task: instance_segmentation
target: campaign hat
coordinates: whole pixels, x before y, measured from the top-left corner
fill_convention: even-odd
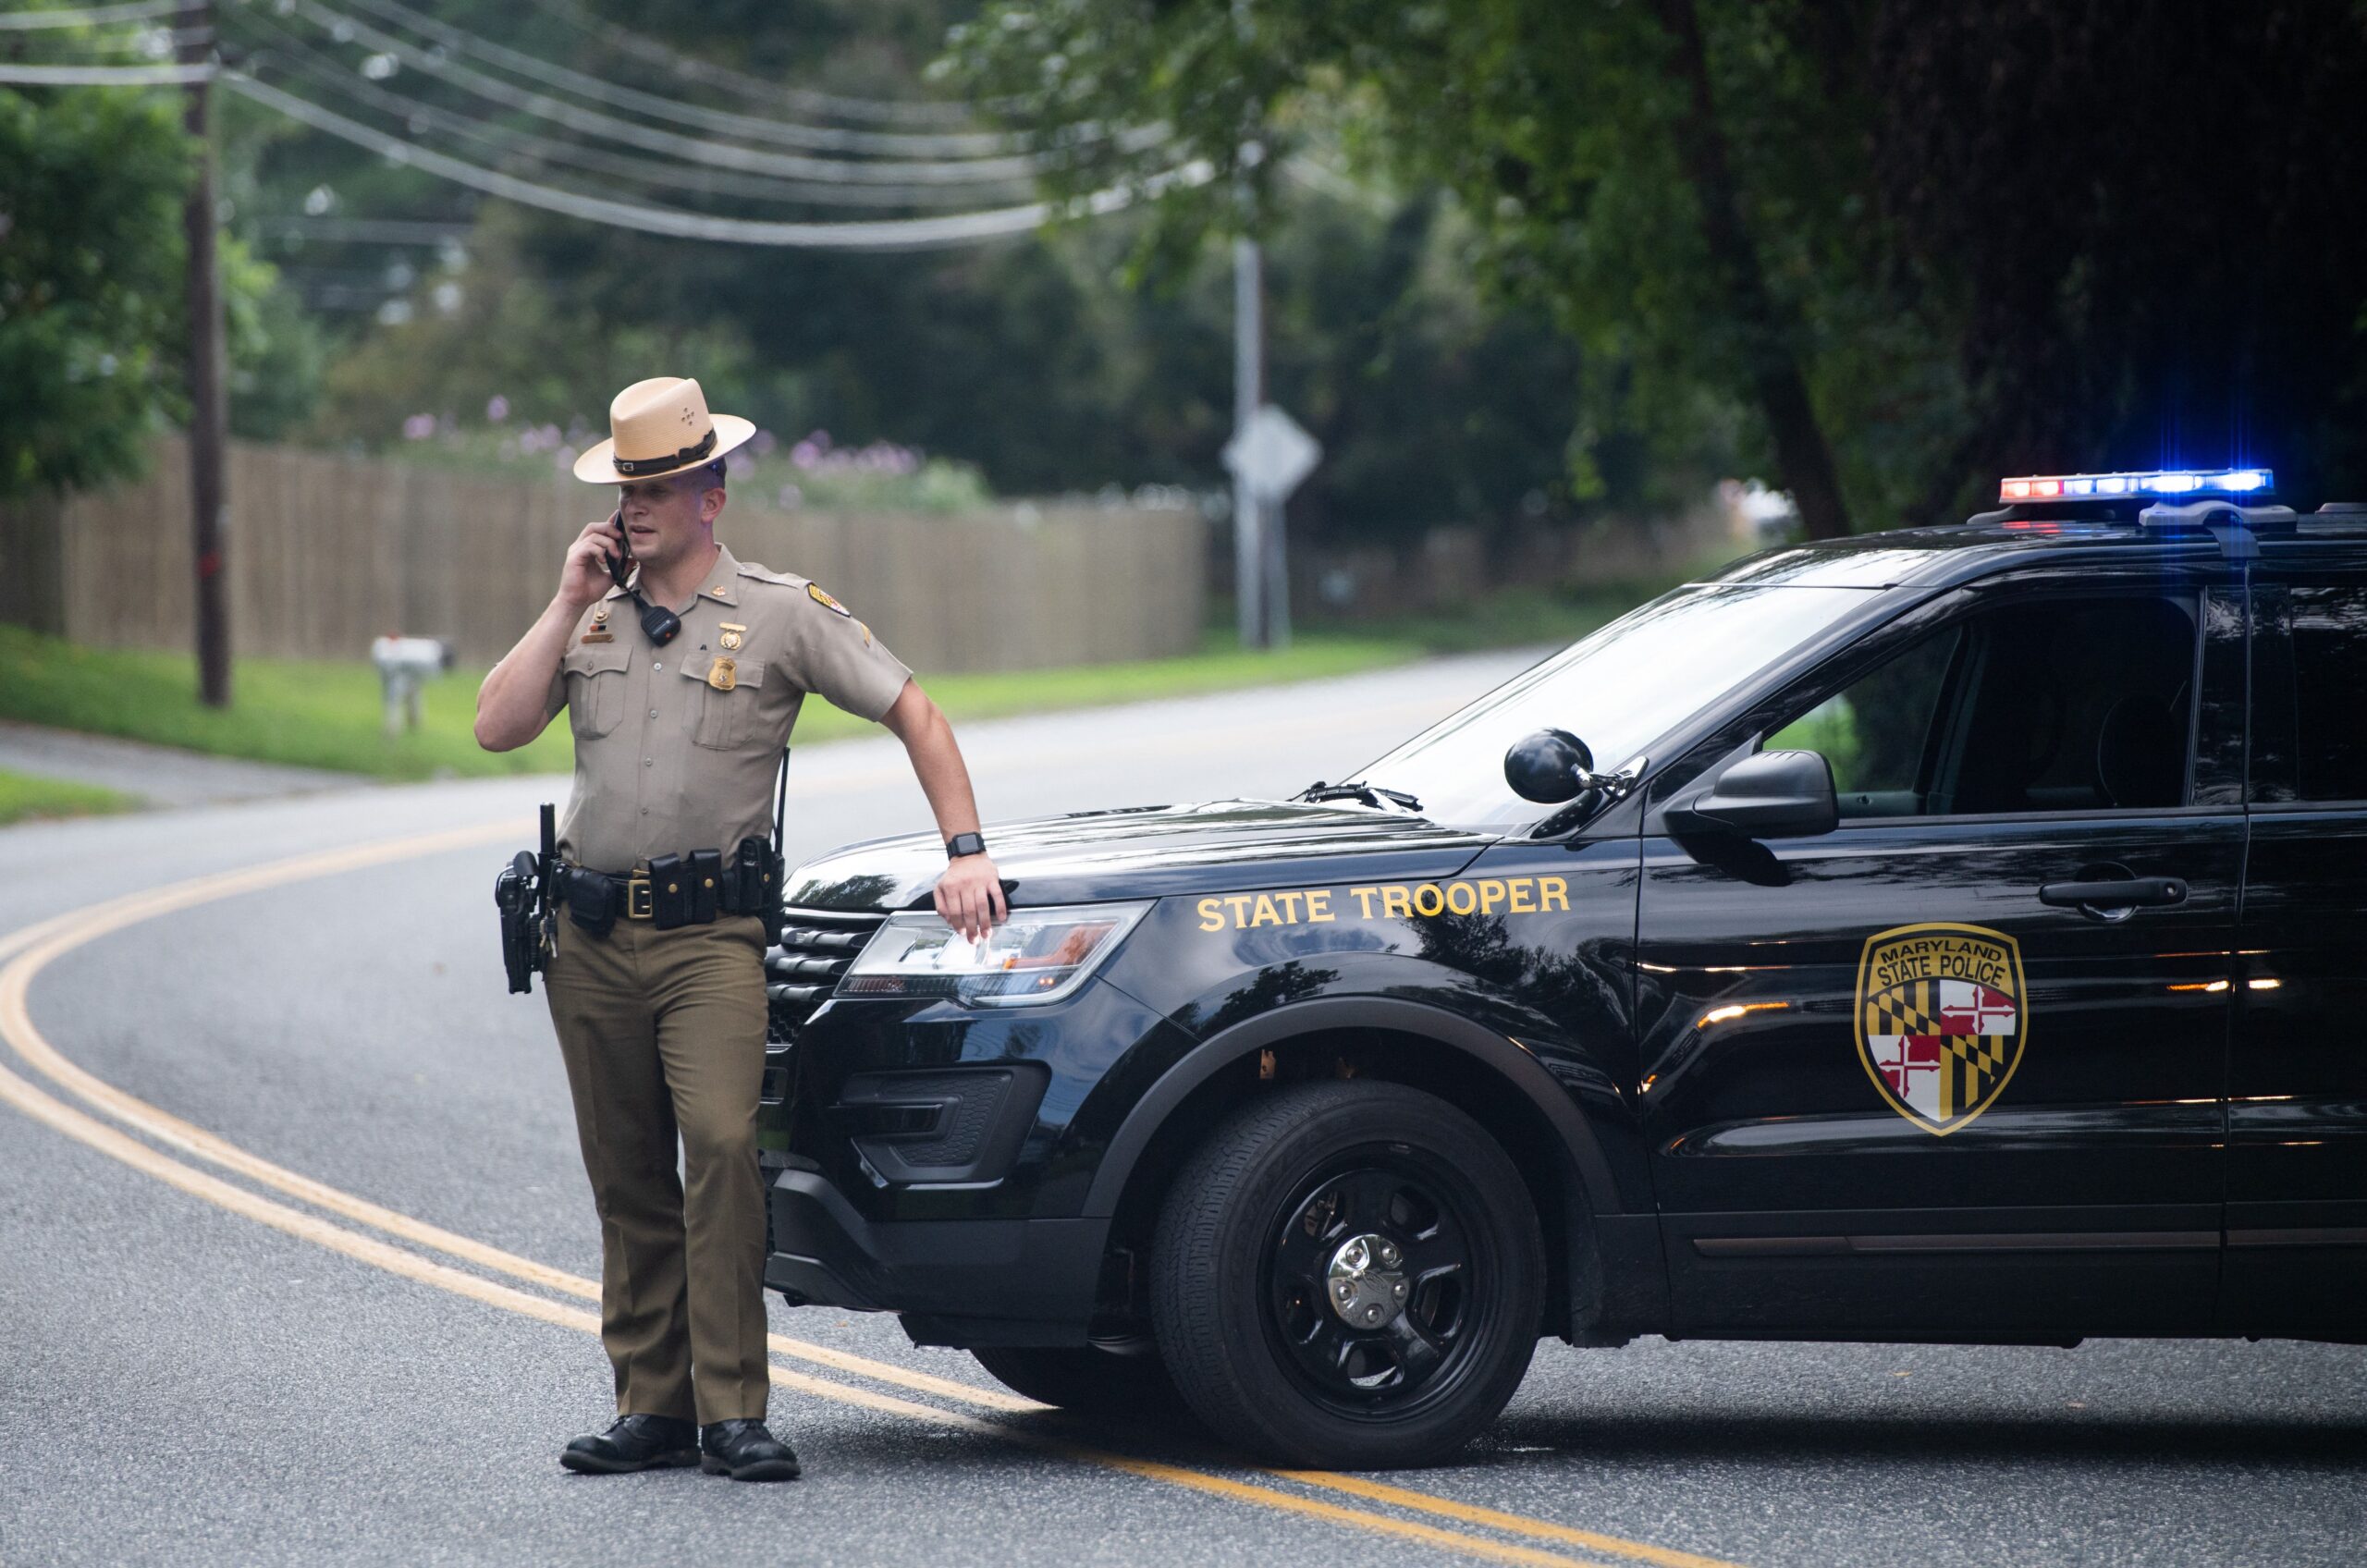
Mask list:
[[[617,395],[610,406],[611,436],[586,450],[574,462],[572,472],[580,480],[603,484],[661,477],[706,465],[748,441],[755,431],[753,422],[738,416],[710,413],[702,389],[695,378],[656,377],[633,383]]]

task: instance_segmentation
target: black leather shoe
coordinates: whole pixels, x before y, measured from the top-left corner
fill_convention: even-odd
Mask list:
[[[655,1468],[686,1467],[697,1462],[697,1428],[688,1420],[636,1413],[618,1419],[606,1433],[580,1437],[568,1443],[559,1459],[564,1468],[585,1474],[622,1474]]]
[[[779,1481],[797,1478],[802,1474],[798,1460],[788,1445],[773,1436],[760,1419],[733,1419],[708,1425],[700,1430],[701,1467],[705,1474],[723,1475],[741,1481]]]

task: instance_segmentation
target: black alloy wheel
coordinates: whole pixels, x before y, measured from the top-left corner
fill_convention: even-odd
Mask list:
[[[1233,1114],[1179,1172],[1162,1214],[1150,1266],[1151,1307],[1160,1346],[1181,1393],[1219,1435],[1262,1457],[1310,1467],[1373,1468],[1437,1463],[1461,1447],[1501,1411],[1525,1373],[1541,1325],[1545,1273],[1541,1238],[1526,1186],[1500,1146],[1469,1117],[1436,1097],[1397,1084],[1353,1082],[1312,1084],[1276,1092]]]
[[[1408,1148],[1382,1147],[1354,1151],[1332,1164],[1342,1169],[1314,1177],[1282,1210],[1280,1232],[1268,1264],[1269,1328],[1317,1401],[1353,1417],[1375,1416],[1439,1398],[1456,1353],[1472,1325],[1468,1288],[1475,1268],[1470,1219],[1452,1184]]]

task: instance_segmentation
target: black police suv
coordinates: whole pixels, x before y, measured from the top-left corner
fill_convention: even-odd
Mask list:
[[[1178,1395],[1224,1439],[1288,1464],[1367,1468],[1439,1461],[1501,1411],[1545,1334],[1588,1347],[1679,1337],[2069,1344],[2085,1336],[2367,1336],[2367,507],[2268,507],[2246,474],[2084,475],[2008,482],[2005,505],[1966,524],[1772,550],[1656,600],[1517,677],[1338,784],[1295,797],[1064,815],[991,830],[1013,918],[975,948],[927,911],[942,848],[922,837],[850,846],[791,875],[759,1132],[772,1231],[766,1279],[790,1301],[897,1312],[915,1342],[964,1347],[1013,1390],[1079,1410],[1141,1410]]]

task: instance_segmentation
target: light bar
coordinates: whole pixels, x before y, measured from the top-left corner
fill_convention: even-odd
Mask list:
[[[2267,469],[2248,468],[2226,470],[2179,470],[2089,474],[2025,476],[2002,480],[1999,499],[2005,503],[2052,499],[2091,499],[2102,497],[2214,495],[2258,496],[2273,491],[2273,472]]]

